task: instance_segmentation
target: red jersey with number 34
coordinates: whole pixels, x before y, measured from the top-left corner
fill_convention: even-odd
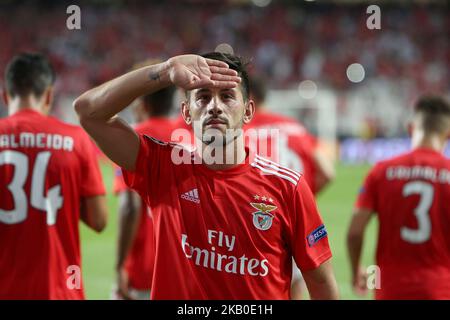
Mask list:
[[[138,191],[152,210],[155,233],[155,266],[151,293],[152,299],[289,299],[293,256],[300,269],[304,271],[316,268],[331,257],[327,234],[311,191],[302,176],[296,172],[257,156],[253,160],[248,157],[244,163],[227,170],[210,170],[191,153],[174,144],[163,143],[147,136],[140,136],[139,152],[134,173],[123,170],[126,184]]]
[[[92,143],[81,128],[66,124],[52,117],[48,117],[30,109],[20,111],[9,117],[0,120],[0,299],[84,299],[80,268],[81,264],[78,226],[80,214],[80,201],[82,197],[101,195],[105,193],[99,168]]]
[[[367,177],[361,190],[356,204],[356,208],[364,208],[376,212],[379,220],[379,232],[376,258],[381,274],[380,280],[381,288],[375,291],[376,299],[450,299],[450,161],[441,154],[430,149],[421,148],[387,161],[380,162],[371,171]]]

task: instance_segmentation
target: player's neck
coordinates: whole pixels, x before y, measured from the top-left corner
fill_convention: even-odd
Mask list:
[[[213,170],[225,170],[230,169],[240,164],[244,163],[247,155],[245,150],[244,143],[244,138],[242,134],[234,140],[224,146],[217,146],[209,145],[202,143],[202,155],[203,163],[208,169]]]
[[[422,132],[419,133],[415,134],[414,134],[412,139],[413,149],[423,148],[428,149],[430,149],[439,152],[443,152],[443,151],[445,147],[446,141],[443,139],[437,134],[429,134],[427,135]]]
[[[38,112],[43,113],[42,108],[42,104],[38,101],[37,100],[31,97],[23,98],[16,97],[18,98],[11,99],[8,104],[8,114],[11,115],[23,110],[33,110]]]

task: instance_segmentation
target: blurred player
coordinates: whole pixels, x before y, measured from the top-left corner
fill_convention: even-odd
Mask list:
[[[249,159],[249,152],[244,147],[242,125],[250,121],[254,112],[254,103],[249,97],[247,72],[238,57],[219,53],[212,53],[204,56],[192,55],[176,56],[160,64],[142,68],[112,80],[83,94],[73,103],[83,126],[110,158],[123,168],[125,181],[143,197],[152,210],[155,232],[155,267],[151,293],[152,299],[287,299],[289,295],[293,255],[301,269],[313,299],[331,299],[339,297],[330,261],[331,257],[326,231],[309,187],[298,173],[261,158]],[[174,84],[186,91],[186,99],[182,104],[182,113],[186,122],[193,125],[198,149],[190,153],[175,144],[168,144],[145,135],[139,135],[120,119],[114,116],[139,96],[152,93]]]
[[[85,299],[80,268],[79,218],[96,231],[100,232],[106,225],[107,215],[104,197],[105,192],[98,164],[94,154],[93,144],[81,128],[66,124],[47,115],[51,107],[55,77],[53,69],[45,58],[38,54],[23,53],[17,56],[7,66],[5,78],[6,88],[4,96],[8,108],[9,116],[0,121],[0,244],[0,299]]]
[[[265,105],[267,90],[264,81],[256,77],[250,82],[250,92],[256,108],[256,112],[252,120],[245,128],[246,130],[253,129],[259,130],[264,129],[277,129],[279,134],[276,138],[279,140],[273,145],[279,148],[275,150],[273,156],[278,157],[278,162],[282,165],[294,170],[301,172],[304,176],[314,194],[318,193],[334,179],[334,165],[331,159],[329,159],[320,146],[317,138],[310,134],[304,126],[295,119],[275,113],[269,111]],[[249,135],[249,138],[258,138],[257,136]],[[268,150],[268,156],[272,156],[271,150]],[[257,141],[253,141],[254,145],[258,148]]]
[[[153,273],[154,261],[154,235],[150,209],[137,194],[125,185],[120,168],[117,169],[114,184],[114,191],[119,197],[119,231],[117,271],[117,280],[118,298],[131,299],[149,299]],[[170,141],[174,121],[169,118],[173,103],[174,87],[168,87],[152,94],[141,97],[135,101],[133,108],[135,118],[138,124],[135,129],[139,134],[147,134],[164,141]]]
[[[252,120],[246,127],[246,129],[264,130],[277,129],[279,134],[270,138],[277,139],[274,144],[275,148],[279,148],[272,155],[268,149],[269,155],[275,156],[280,164],[294,170],[301,172],[304,176],[314,194],[318,193],[334,179],[334,166],[332,161],[323,152],[319,147],[317,139],[307,131],[305,127],[295,119],[284,116],[268,111],[265,104],[267,89],[264,81],[259,77],[253,77],[250,82],[250,93],[253,101],[255,102],[256,112]],[[300,272],[297,267],[293,263],[293,269],[291,293],[291,299],[296,300],[301,299],[306,288]],[[258,136],[249,134],[249,138],[254,140],[250,142],[258,149]],[[270,146],[271,142],[266,142]],[[265,134],[262,139],[265,140]]]
[[[375,293],[376,299],[450,299],[450,161],[442,154],[450,134],[450,107],[447,101],[439,97],[425,96],[416,103],[414,118],[412,124],[412,151],[398,157],[378,163],[369,173],[360,192],[348,233],[348,245],[353,275],[353,288],[357,294],[367,294],[367,276],[360,263],[360,259],[364,232],[371,217],[376,213],[378,218],[379,230],[376,263],[380,270],[378,288]]]

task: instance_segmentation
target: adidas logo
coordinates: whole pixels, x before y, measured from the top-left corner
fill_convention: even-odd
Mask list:
[[[192,190],[182,194],[181,197],[182,199],[190,201],[196,203],[200,204],[200,198],[199,200],[198,192],[197,188],[193,189]]]

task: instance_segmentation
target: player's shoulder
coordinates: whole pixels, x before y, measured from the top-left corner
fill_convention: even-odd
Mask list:
[[[134,126],[134,129],[137,133],[150,135],[151,136],[155,136],[158,138],[169,140],[174,127],[174,120],[167,118],[151,118],[143,122],[139,123]]]
[[[254,171],[256,173],[264,179],[268,179],[273,183],[275,183],[294,188],[298,185],[300,180],[303,179],[303,175],[296,171],[281,165],[278,163],[265,158],[260,156],[261,155],[256,154],[250,164]]]
[[[417,154],[415,150],[411,151],[405,152],[387,159],[381,160],[375,163],[375,164],[370,171],[372,175],[383,174],[389,168],[401,166],[412,166],[421,161],[421,156]]]
[[[10,121],[9,117],[3,117],[5,118],[0,118],[0,129],[3,128],[4,128],[8,125]]]
[[[68,123],[61,120],[53,116],[49,116],[45,118],[47,118],[47,122],[52,126],[51,128],[60,133],[72,136],[75,138],[84,139],[88,137],[86,132],[83,129],[83,128],[78,125]]]
[[[419,149],[412,150],[386,160],[379,162],[385,166],[391,166],[395,165],[402,166],[400,165],[411,166],[421,164],[426,164],[430,165],[435,164],[437,165],[442,164],[449,163],[449,159],[439,152],[434,150],[428,149],[419,148]]]
[[[168,142],[158,139],[151,135],[147,133],[140,133],[141,136],[144,142],[144,143],[152,145],[161,147],[170,151],[175,148],[178,149],[186,149],[186,151],[190,152],[187,147],[181,144],[173,142]]]
[[[268,111],[264,111],[264,112],[257,113],[254,119],[256,124],[265,125],[265,124],[282,123],[297,123],[297,122],[294,118],[276,113]]]

